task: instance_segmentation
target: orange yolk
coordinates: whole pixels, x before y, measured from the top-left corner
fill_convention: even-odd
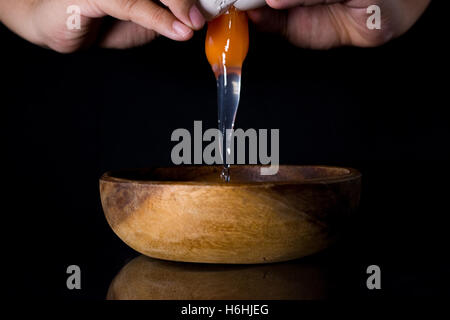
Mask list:
[[[208,23],[208,27],[205,45],[206,56],[216,76],[224,72],[224,68],[235,68],[240,69],[247,54],[249,45],[248,22],[247,16],[245,12],[239,11],[232,6],[227,12]]]

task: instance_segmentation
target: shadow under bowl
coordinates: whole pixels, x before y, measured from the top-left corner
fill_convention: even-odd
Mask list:
[[[173,261],[240,264],[277,262],[291,260],[315,253],[326,248],[338,238],[345,223],[358,207],[361,187],[361,174],[355,169],[323,166],[280,166],[277,175],[264,176],[259,173],[262,166],[235,166],[231,168],[231,182],[225,183],[220,181],[221,166],[183,166],[164,168],[125,170],[105,173],[100,180],[100,190],[102,205],[108,222],[115,233],[127,244],[138,252],[151,257]]]

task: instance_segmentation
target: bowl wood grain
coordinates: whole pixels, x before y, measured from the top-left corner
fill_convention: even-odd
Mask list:
[[[231,168],[231,183],[222,183],[219,178],[221,167],[217,166],[176,167],[108,172],[100,178],[100,191],[102,204],[107,221],[116,234],[127,244],[138,252],[151,257],[176,261],[212,263],[264,263],[290,260],[315,253],[327,247],[337,239],[346,221],[356,211],[360,198],[361,174],[353,169],[322,166],[281,166],[276,176],[260,176],[260,166],[237,166]]]

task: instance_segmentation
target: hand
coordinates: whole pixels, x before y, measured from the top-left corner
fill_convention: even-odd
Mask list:
[[[13,31],[29,41],[42,46],[64,53],[72,52],[80,48],[96,43],[104,47],[115,48],[126,48],[144,44],[152,40],[159,34],[174,40],[183,41],[191,38],[194,30],[202,29],[205,19],[197,7],[196,0],[164,0],[160,1],[168,7],[159,6],[156,1],[148,0],[0,0],[0,20]],[[72,5],[80,6],[81,12],[81,29],[70,30],[66,25],[68,17],[67,8]],[[106,27],[105,16],[114,17]]]
[[[249,11],[249,16],[252,21],[263,30],[281,33],[296,46],[315,49],[325,49],[347,45],[366,47],[378,46],[406,32],[417,20],[427,7],[431,0],[265,0],[270,7]],[[367,8],[372,5],[378,5],[381,9],[381,30],[369,30],[365,24],[370,15],[367,12]]]

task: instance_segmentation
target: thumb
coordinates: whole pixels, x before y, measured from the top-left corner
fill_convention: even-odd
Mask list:
[[[181,41],[190,39],[193,34],[192,30],[187,26],[181,22],[168,10],[159,5],[155,2],[147,0],[89,0],[87,3],[94,8],[93,13],[89,15],[92,18],[99,18],[108,15],[120,20],[126,21],[130,21],[140,26],[149,30],[153,30],[158,33],[170,39]]]

